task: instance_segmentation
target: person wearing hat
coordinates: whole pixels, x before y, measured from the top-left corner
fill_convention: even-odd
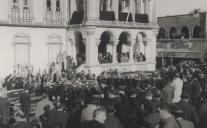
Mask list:
[[[32,128],[32,127],[27,120],[27,119],[25,115],[21,110],[20,108],[14,115],[15,123],[10,127],[13,128]]]
[[[169,76],[164,87],[162,90],[161,98],[161,102],[162,100],[163,102],[171,104],[172,102],[173,97],[174,93],[174,89],[171,85],[172,80],[170,78]]]
[[[195,128],[194,124],[193,123],[193,122],[183,119],[183,110],[179,107],[175,105],[174,107],[174,111],[173,112],[176,119],[176,121],[180,128]]]
[[[166,103],[161,103],[158,108],[158,110],[160,114],[161,120],[159,124],[159,128],[180,128],[173,115],[172,106],[170,104]]]
[[[87,105],[82,111],[81,114],[81,123],[84,123],[82,122],[93,120],[93,114],[94,110],[96,110],[98,108],[101,101],[101,96],[97,94],[92,95],[91,97],[89,97]]]
[[[54,109],[54,105],[53,102],[50,101],[48,96],[46,96],[48,95],[44,93],[42,97],[43,97],[43,99],[37,103],[35,111],[35,116],[39,118],[43,113],[44,115],[44,108],[47,104],[48,106],[49,104],[50,110]]]
[[[187,93],[183,93],[181,96],[181,101],[176,104],[178,106],[181,108],[182,108],[183,114],[183,118],[186,120],[192,121],[196,127],[198,125],[199,119],[195,108],[193,107],[195,106],[190,105],[189,102],[189,95]]]
[[[24,90],[23,93],[21,93],[19,97],[19,101],[21,106],[22,111],[24,112],[27,117],[30,111],[30,107],[31,101],[30,95],[28,90]]]
[[[105,128],[123,128],[123,126],[119,120],[115,115],[116,109],[115,111],[115,107],[113,103],[108,103],[106,107],[107,109],[107,118],[105,122],[104,123]]]
[[[47,123],[48,128],[53,128],[55,126],[60,126],[62,128],[66,128],[66,125],[69,115],[68,113],[63,111],[63,107],[61,103],[59,102],[57,102],[56,107],[57,108],[52,110],[49,112],[48,121],[48,125]]]
[[[82,128],[105,128],[104,123],[107,117],[106,116],[106,109],[103,107],[98,107],[94,110],[93,115],[93,119],[89,121],[84,122],[82,126]]]

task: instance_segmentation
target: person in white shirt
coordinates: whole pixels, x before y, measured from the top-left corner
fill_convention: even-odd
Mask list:
[[[174,96],[172,100],[172,103],[178,103],[181,99],[182,90],[183,86],[183,82],[182,79],[179,78],[179,74],[177,71],[177,74],[176,72],[173,80],[171,84],[172,87],[174,87]]]

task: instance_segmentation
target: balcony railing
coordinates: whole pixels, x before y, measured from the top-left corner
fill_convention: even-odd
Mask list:
[[[31,10],[29,9],[25,9],[27,8],[23,9],[23,22],[32,22],[31,14]]]
[[[12,8],[11,21],[14,22],[20,22],[20,9],[15,7],[16,8]]]
[[[113,21],[115,21],[115,15],[113,11],[100,11],[100,20]]]
[[[141,23],[149,23],[149,19],[147,14],[135,14],[135,21]]]
[[[120,12],[119,15],[119,21],[125,21],[132,22],[132,14],[131,13],[129,14],[124,12]],[[128,20],[127,18],[128,16]]]
[[[46,19],[45,19],[47,24],[52,24],[53,22],[53,16],[51,11],[47,11],[46,14]]]
[[[55,17],[55,22],[54,20],[55,24],[63,24],[63,16],[62,12],[56,12]]]

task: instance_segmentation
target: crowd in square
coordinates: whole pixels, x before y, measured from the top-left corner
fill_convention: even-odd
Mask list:
[[[0,100],[0,126],[3,128],[64,128],[206,128],[207,126],[207,69],[207,65],[203,64],[197,64],[192,61],[184,61],[175,66],[163,67],[154,72],[119,72],[118,69],[112,69],[102,72],[99,76],[93,75],[89,69],[87,73],[83,71],[77,73],[72,64],[64,69],[59,69],[55,64],[51,65],[49,72],[45,72],[34,75],[30,74],[24,78],[18,77],[14,75],[9,75],[5,80],[3,86],[9,90],[12,89],[23,89],[24,91],[19,94],[18,101],[13,104],[6,96],[1,93]],[[34,110],[31,112],[31,107],[34,101],[33,101],[32,97],[39,97],[39,101],[36,101]]]

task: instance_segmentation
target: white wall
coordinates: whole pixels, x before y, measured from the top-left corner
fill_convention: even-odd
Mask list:
[[[8,19],[9,13],[8,15],[9,10],[8,6],[9,0],[1,0],[0,3],[0,21],[8,21]]]
[[[61,36],[62,38],[62,51],[66,50],[66,43],[65,39],[66,29],[62,29],[40,28],[18,27],[5,27],[1,26],[0,29],[0,77],[4,77],[10,73],[13,73],[14,68],[13,67],[15,63],[14,53],[14,49],[13,40],[15,35],[20,33],[24,33],[28,35],[29,35],[31,43],[30,50],[30,64],[34,66],[34,71],[37,72],[38,72],[40,68],[42,72],[46,67],[47,69],[48,61],[48,44],[47,46],[48,40],[48,36],[51,34],[57,34]]]

